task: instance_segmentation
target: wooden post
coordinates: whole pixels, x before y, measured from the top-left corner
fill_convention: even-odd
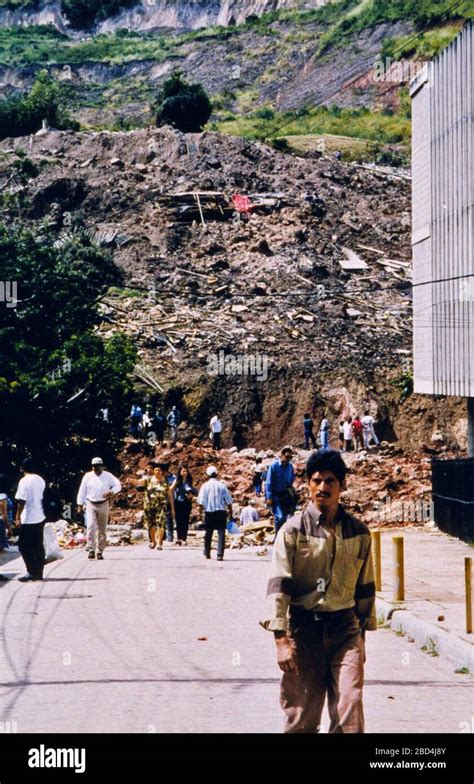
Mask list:
[[[194,196],[197,203],[201,219],[202,225],[204,226],[206,225],[203,214],[200,200],[199,195],[198,193],[194,193]]]
[[[404,601],[405,597],[404,580],[404,541],[403,536],[392,536],[393,548],[393,597],[394,601]]]
[[[374,564],[375,586],[376,591],[382,591],[382,575],[381,552],[381,530],[371,531],[372,547],[372,551]]]
[[[472,626],[472,582],[471,584],[472,576],[472,557],[465,557],[465,579],[466,601],[466,631],[469,635],[473,631]]]

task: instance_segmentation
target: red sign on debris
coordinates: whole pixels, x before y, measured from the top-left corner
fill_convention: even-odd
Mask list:
[[[236,194],[233,197],[233,202],[235,209],[239,212],[250,212],[252,208],[249,197],[244,195]]]

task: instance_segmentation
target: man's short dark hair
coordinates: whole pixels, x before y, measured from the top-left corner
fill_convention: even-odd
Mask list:
[[[311,454],[306,463],[306,474],[309,481],[314,473],[327,470],[332,472],[336,477],[340,483],[344,482],[347,472],[347,467],[339,451],[332,449],[321,449]]]
[[[36,469],[35,463],[34,462],[32,458],[28,457],[22,461],[21,466],[24,471],[28,473],[35,473]]]

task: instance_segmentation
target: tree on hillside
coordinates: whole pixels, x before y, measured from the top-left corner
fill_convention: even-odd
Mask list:
[[[156,119],[157,125],[170,124],[184,132],[200,132],[211,115],[212,105],[201,84],[190,84],[183,79],[181,72],[175,70],[170,77],[165,81],[160,90],[157,98],[156,107],[157,112]]]
[[[61,11],[66,17],[73,28],[85,30],[89,29],[102,20],[115,15],[126,8],[137,4],[138,0],[62,0],[61,5]]]
[[[45,463],[49,475],[64,480],[98,449],[112,457],[122,438],[132,390],[131,375],[137,352],[125,336],[118,334],[104,341],[94,329],[101,319],[96,301],[110,286],[121,282],[121,274],[109,255],[81,237],[58,249],[46,230],[35,233],[24,228],[8,228],[0,223],[0,278],[2,282],[0,308],[0,352],[2,359],[0,370],[0,436],[4,449],[2,470],[7,470],[28,452]],[[105,405],[110,409],[112,423],[108,427],[97,415]]]
[[[50,77],[46,71],[41,71],[28,94],[0,100],[0,139],[24,135],[38,131],[41,127],[44,118],[52,128],[79,130],[79,124],[70,117],[68,112],[69,96],[67,87],[58,83]]]

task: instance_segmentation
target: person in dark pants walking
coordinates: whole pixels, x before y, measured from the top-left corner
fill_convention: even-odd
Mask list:
[[[218,412],[210,419],[210,432],[212,440],[212,444],[214,449],[219,450],[221,449],[221,442],[222,424],[219,412]]]
[[[168,504],[168,508],[166,518],[166,542],[173,542],[174,536],[174,517],[171,508]],[[161,463],[162,469],[162,474],[164,479],[167,483],[170,488],[176,480],[176,476],[169,471],[169,463]]]
[[[19,540],[19,550],[24,560],[27,572],[23,577],[18,579],[22,582],[43,580],[43,574],[45,555],[43,540],[43,531],[45,523],[45,516],[42,503],[45,486],[45,480],[36,473],[35,466],[31,458],[26,458],[22,463],[21,469],[24,475],[19,482],[15,498],[18,502],[16,518],[16,524],[20,525]]]
[[[163,445],[165,429],[166,425],[166,420],[164,415],[161,409],[157,409],[153,418],[153,427],[156,434],[157,443],[161,446]]]
[[[198,494],[192,483],[192,477],[187,464],[181,464],[178,469],[176,478],[171,486],[171,490],[174,496],[174,505],[176,521],[177,537],[177,545],[186,545],[190,518],[192,507],[192,498]]]
[[[285,446],[281,451],[281,456],[271,464],[267,472],[265,487],[267,504],[273,511],[275,531],[277,534],[281,527],[286,521],[289,515],[293,514],[295,509],[297,499],[294,495],[292,490],[295,477],[294,469],[291,461],[293,456],[293,449],[289,446]]]
[[[217,479],[217,470],[215,466],[209,466],[206,471],[209,480],[204,483],[199,492],[197,503],[204,512],[205,531],[204,546],[204,556],[209,560],[211,556],[211,549],[212,537],[215,529],[218,533],[217,560],[222,561],[224,557],[225,541],[225,535],[227,519],[227,513],[232,519],[232,497],[224,483]]]
[[[304,431],[305,445],[305,449],[308,450],[310,441],[313,448],[316,449],[317,445],[316,439],[314,435],[313,428],[314,427],[313,422],[309,413],[305,413],[303,423]]]

